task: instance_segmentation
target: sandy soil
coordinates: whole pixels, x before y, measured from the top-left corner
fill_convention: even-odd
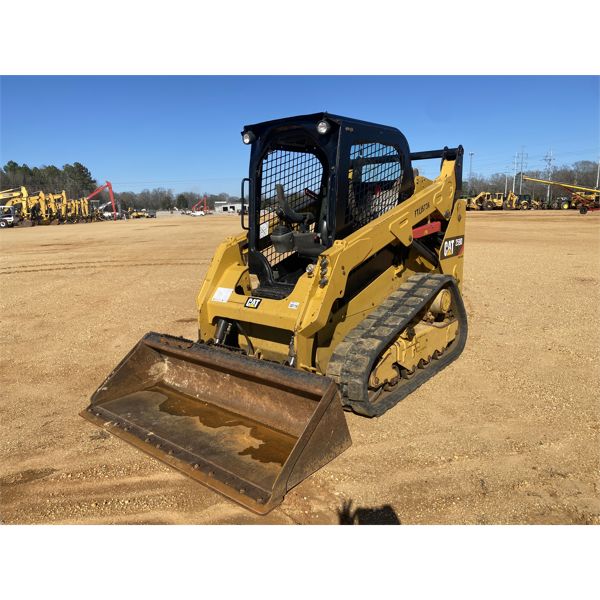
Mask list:
[[[581,215],[570,212],[468,214],[464,296],[470,319],[470,336],[463,357],[381,418],[371,420],[347,414],[353,445],[349,450],[293,490],[282,505],[266,517],[258,517],[78,417],[99,383],[144,333],[153,330],[194,338],[196,331],[195,296],[217,242],[240,226],[237,217],[162,217],[151,220],[14,229],[1,231],[0,297],[2,313],[0,383],[0,520],[5,523],[336,523],[349,520],[344,508],[356,513],[356,523],[600,523],[598,382],[599,378],[600,214]]]

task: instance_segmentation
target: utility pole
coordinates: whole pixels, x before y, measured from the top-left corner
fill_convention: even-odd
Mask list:
[[[527,156],[524,152],[523,153],[524,148],[522,145],[521,149],[520,158],[520,176],[519,191],[519,195],[523,194],[522,193],[523,178],[524,160]]]
[[[515,186],[517,169],[517,153],[515,153],[514,162],[513,180],[512,187],[512,191],[514,194],[515,190]]]
[[[548,167],[547,172],[547,179],[551,182],[552,168],[552,163],[554,159],[552,152],[552,149],[550,149],[549,154],[546,155],[544,159]],[[551,200],[551,187],[549,184],[547,187],[547,193],[546,206],[549,207]]]
[[[469,184],[468,188],[469,190],[469,194],[471,194],[472,190],[472,184],[471,186],[472,180],[472,160],[474,153],[475,152],[469,152],[469,159],[470,157],[469,166]]]
[[[596,184],[595,188],[597,189],[599,188],[600,180],[600,160],[599,158],[598,164],[597,175]]]
[[[505,185],[504,196],[506,200],[508,189],[508,176],[511,168],[510,164],[506,165],[505,165],[504,169],[505,169],[504,173],[505,177]]]

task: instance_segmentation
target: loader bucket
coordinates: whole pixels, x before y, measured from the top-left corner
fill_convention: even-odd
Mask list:
[[[330,379],[211,346],[156,333],[147,333],[92,395],[90,406],[80,415],[258,514],[266,514],[281,502],[289,490],[349,447],[351,440],[335,383]]]

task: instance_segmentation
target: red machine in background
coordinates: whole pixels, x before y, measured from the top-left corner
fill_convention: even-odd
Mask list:
[[[207,195],[204,195],[191,209],[192,212],[197,211],[202,211],[205,215],[210,213],[209,212],[207,200]]]
[[[113,218],[116,222],[117,218],[117,213],[115,201],[111,182],[107,181],[106,180],[105,184],[99,187],[94,191],[86,198],[88,201],[101,192],[105,189],[109,190],[108,191],[110,200],[112,205]]]

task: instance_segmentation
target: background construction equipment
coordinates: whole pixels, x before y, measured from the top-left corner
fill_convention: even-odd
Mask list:
[[[112,218],[117,218],[121,211],[117,212],[117,209],[111,183],[107,182],[87,197],[74,199],[68,198],[64,189],[59,193],[46,193],[41,190],[31,195],[24,186],[7,190],[0,191],[0,206],[2,210],[2,227],[11,227],[17,225],[27,225],[31,226],[98,221],[105,218],[98,199],[93,199],[104,189],[108,189],[112,209],[108,215]],[[156,217],[156,211],[144,211],[142,217]]]
[[[581,214],[585,214],[589,211],[595,211],[600,209],[600,190],[593,188],[586,187],[547,180],[540,179],[523,176],[524,180],[540,183],[561,188],[571,196],[570,207],[578,209]],[[562,201],[561,208],[566,208],[566,202]]]

